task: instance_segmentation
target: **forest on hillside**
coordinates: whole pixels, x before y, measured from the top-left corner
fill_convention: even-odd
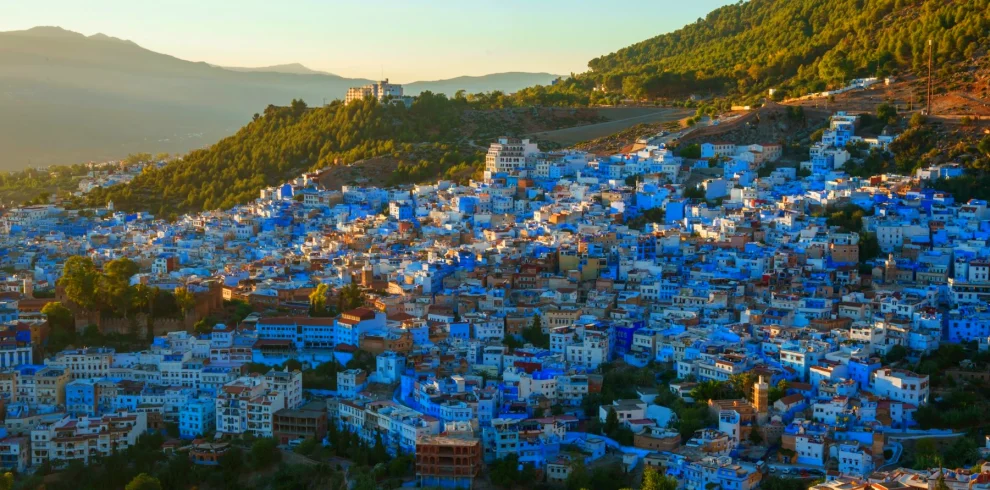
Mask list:
[[[534,100],[581,102],[609,102],[624,98],[645,99],[674,98],[710,92],[738,96],[758,96],[775,87],[780,97],[801,95],[843,85],[851,78],[870,76],[887,76],[920,71],[928,63],[927,40],[933,40],[933,60],[941,78],[968,69],[974,59],[984,56],[990,46],[990,0],[751,0],[719,8],[679,30],[651,38],[589,61],[589,72],[573,76],[552,87],[532,88],[518,96]]]
[[[129,184],[93,190],[86,197],[86,205],[101,206],[112,200],[122,210],[147,210],[162,216],[196,210],[228,208],[257,197],[259,190],[288,180],[306,171],[383,155],[398,155],[404,143],[453,141],[457,139],[456,129],[460,118],[458,103],[440,95],[425,92],[407,109],[400,105],[380,104],[373,100],[359,101],[346,105],[338,101],[322,107],[310,108],[299,99],[287,107],[269,106],[235,134],[221,140],[209,148],[191,152],[182,159],[159,168],[149,167]],[[448,156],[445,160],[455,165],[471,159],[472,155],[459,160]]]

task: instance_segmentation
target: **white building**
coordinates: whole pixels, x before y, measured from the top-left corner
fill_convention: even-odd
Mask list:
[[[389,384],[399,382],[402,374],[405,369],[405,356],[392,351],[386,351],[376,357],[376,372],[378,381],[384,383]]]
[[[298,370],[290,371],[287,370],[283,371],[270,370],[264,377],[269,389],[282,393],[284,398],[284,408],[295,409],[302,405],[303,401],[302,394],[302,372]]]
[[[535,158],[539,151],[537,144],[525,139],[502,137],[497,142],[491,144],[486,157],[485,178],[490,179],[495,173],[511,173],[524,170],[530,166],[535,166]]]
[[[354,398],[358,392],[362,391],[367,385],[367,375],[363,369],[349,369],[337,373],[337,392],[340,397],[345,398]]]
[[[889,368],[883,368],[875,372],[873,376],[873,393],[878,396],[918,406],[926,404],[929,396],[929,377],[920,375],[906,370]]]
[[[82,349],[66,350],[57,353],[46,361],[46,365],[70,370],[72,379],[89,379],[107,377],[112,364],[115,352],[113,348],[99,347]]]
[[[73,461],[80,461],[87,465],[93,457],[104,456],[123,451],[135,444],[139,436],[147,430],[146,413],[124,413],[92,417],[75,418],[67,416],[53,423],[43,423],[31,431],[32,464],[36,466],[48,461],[57,466]]]
[[[608,361],[609,345],[609,339],[606,333],[594,331],[587,331],[580,342],[566,346],[565,355],[565,360],[571,364],[585,367],[591,369],[595,369],[601,364]]]
[[[218,434],[240,435],[246,433],[250,433],[258,437],[273,437],[273,416],[276,411],[285,408],[283,394],[276,391],[270,390],[264,378],[260,376],[243,376],[228,384],[218,393],[215,401],[216,411],[216,430]]]
[[[839,464],[838,470],[843,475],[854,476],[864,478],[874,471],[873,456],[871,450],[857,443],[844,443],[838,445],[837,456]]]
[[[367,97],[372,97],[381,103],[386,97],[397,98],[403,97],[403,85],[390,83],[387,77],[385,80],[360,87],[352,87],[348,89],[345,100],[345,105],[357,100],[361,100]]]

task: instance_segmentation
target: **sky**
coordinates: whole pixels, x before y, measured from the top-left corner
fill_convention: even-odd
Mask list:
[[[383,75],[398,83],[512,71],[547,72],[563,75],[586,71],[588,60],[628,45],[676,29],[733,0],[389,0],[366,1],[303,0],[0,0],[0,31],[21,30],[42,25],[59,27],[89,35],[100,33],[133,41],[148,49],[192,61],[200,61],[225,66],[255,67],[298,62],[310,68],[356,78],[376,78]]]

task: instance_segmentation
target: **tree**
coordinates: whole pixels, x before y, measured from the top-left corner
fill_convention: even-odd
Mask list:
[[[909,125],[912,127],[918,127],[927,123],[927,119],[924,115],[919,112],[912,115],[911,120],[910,118]]]
[[[861,265],[867,261],[875,258],[879,255],[881,251],[876,233],[860,233],[859,252],[859,258]]]
[[[571,462],[571,471],[566,480],[565,485],[568,490],[581,490],[591,488],[591,476],[588,471],[581,458],[578,458]]]
[[[693,143],[684,147],[679,150],[679,155],[684,158],[689,159],[701,159],[701,147],[697,143]]]
[[[640,490],[676,490],[678,486],[677,480],[664,474],[652,467],[646,466],[644,470],[643,478]]]
[[[750,432],[749,437],[749,441],[754,445],[759,445],[763,443],[763,438],[761,434],[760,429],[758,425],[754,424]]]
[[[532,323],[527,327],[522,330],[521,335],[525,341],[537,347],[546,349],[550,347],[550,337],[548,333],[544,333],[542,327],[542,322],[539,314],[535,314]]]
[[[47,303],[42,309],[41,312],[46,315],[51,328],[46,348],[47,352],[57,352],[75,343],[77,338],[75,327],[75,320],[70,310],[58,302]]]
[[[808,139],[812,142],[820,142],[824,134],[825,129],[824,128],[820,128],[811,133],[811,134]]]
[[[329,312],[327,308],[327,298],[329,289],[326,284],[321,283],[309,294],[310,310],[310,315],[318,317],[328,316]]]
[[[834,86],[844,84],[851,76],[853,68],[852,64],[849,60],[848,54],[844,50],[838,49],[828,51],[822,58],[819,64],[819,76],[829,85]]]
[[[876,110],[877,118],[882,124],[887,124],[889,125],[896,124],[898,115],[895,107],[888,103],[883,103],[878,105]]]
[[[342,288],[340,291],[340,312],[354,309],[363,306],[365,301],[364,294],[359,286],[355,283],[350,283]]]
[[[124,257],[110,261],[104,266],[103,271],[97,281],[97,292],[102,301],[112,308],[126,317],[133,301],[132,297],[134,292],[130,284],[130,278],[139,272],[139,268],[137,264],[128,258]]]
[[[73,313],[61,303],[56,301],[48,303],[42,308],[41,313],[45,315],[50,327],[54,329],[58,328],[75,330],[75,322]]]
[[[263,438],[253,442],[250,452],[250,457],[251,463],[254,469],[263,469],[281,460],[281,454],[274,439],[270,438]]]
[[[930,438],[923,438],[915,442],[915,459],[916,465],[920,465],[921,467],[928,468],[935,466],[939,458],[939,452],[935,440]]]
[[[177,287],[174,291],[174,295],[176,303],[184,317],[188,314],[196,304],[195,295],[186,288],[184,287]]]
[[[603,427],[603,432],[606,434],[610,434],[614,432],[619,427],[619,423],[617,415],[614,408],[610,407],[607,415],[605,423]]]
[[[125,490],[161,490],[162,488],[160,481],[156,478],[145,473],[141,473],[132,479],[125,488]]]
[[[13,488],[14,478],[12,473],[7,472],[0,475],[0,490],[12,490]]]
[[[96,292],[99,274],[94,264],[90,258],[81,256],[72,256],[67,259],[63,267],[63,275],[57,282],[64,290],[67,298],[80,307],[87,310],[93,310],[98,306]]]
[[[906,348],[902,345],[896,344],[889,349],[886,355],[885,359],[885,363],[892,364],[897,362],[905,358],[908,353]]]

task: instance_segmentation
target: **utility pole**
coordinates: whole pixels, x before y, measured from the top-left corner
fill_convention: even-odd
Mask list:
[[[933,86],[932,85],[932,76],[933,42],[930,38],[928,41],[929,58],[928,63],[928,74],[927,105],[927,115],[930,116],[932,115],[931,103]]]

